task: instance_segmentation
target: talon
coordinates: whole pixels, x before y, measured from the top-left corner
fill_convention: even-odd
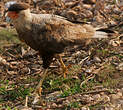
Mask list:
[[[41,96],[42,90],[42,88],[41,87],[37,87],[35,91],[35,93],[39,94],[39,96]]]
[[[32,103],[33,104],[37,104],[35,103],[39,102],[40,98],[38,94],[36,94]]]
[[[66,67],[60,55],[59,56],[59,60],[61,64],[63,71],[63,75],[65,79],[66,77],[67,72],[68,74],[68,69],[72,66],[70,65],[69,65]]]
[[[38,92],[39,92],[40,97],[41,96],[42,90],[42,88],[40,87]]]
[[[68,71],[67,67],[64,67],[63,70],[64,78],[66,78],[66,73],[67,75]]]

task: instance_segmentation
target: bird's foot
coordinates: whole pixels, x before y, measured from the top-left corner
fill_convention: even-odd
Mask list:
[[[40,94],[35,94],[34,100],[33,100],[32,104],[36,105],[34,104],[43,105],[43,106],[46,105],[46,103],[44,99],[42,98],[43,97],[38,95]]]
[[[66,78],[66,74],[68,73],[68,69],[65,65],[65,67],[63,67],[63,77]]]
[[[68,70],[71,66],[72,65],[65,66],[64,62],[63,61],[61,56],[60,55],[56,56],[58,57],[59,61],[61,64],[62,69],[63,71],[63,75],[65,79],[66,77],[67,72],[68,74]]]
[[[36,93],[33,101],[32,104],[37,104],[39,102],[40,98],[41,97],[37,94]]]
[[[63,75],[65,79],[68,73],[68,70],[71,66],[72,65],[68,65],[68,66],[61,67],[63,68]]]
[[[34,95],[34,99],[32,103],[33,104],[37,104],[39,101],[40,103],[41,97],[42,88],[38,85],[35,90]]]
[[[39,86],[37,86],[35,91],[34,94],[34,99],[32,103],[32,104],[36,104],[45,105],[45,102],[43,98],[42,97],[42,93],[41,95],[42,91],[42,88]]]
[[[38,84],[36,88],[35,93],[39,95],[39,97],[40,95],[41,97],[42,89],[39,84]]]

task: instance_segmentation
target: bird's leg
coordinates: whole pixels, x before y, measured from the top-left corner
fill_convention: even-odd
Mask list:
[[[33,104],[37,103],[40,99],[41,102],[41,97],[42,87],[41,87],[44,80],[47,74],[48,70],[49,69],[44,69],[41,80],[39,82],[35,90],[34,95],[35,93],[35,97],[33,103]]]
[[[61,56],[59,54],[58,58],[59,56],[59,61],[61,64],[63,70],[64,78],[66,78],[66,73],[67,75],[68,70],[63,61]]]
[[[46,76],[48,69],[44,69],[41,80],[39,82],[36,88],[35,93],[39,93],[37,94],[41,95],[42,89],[41,87],[44,80]]]

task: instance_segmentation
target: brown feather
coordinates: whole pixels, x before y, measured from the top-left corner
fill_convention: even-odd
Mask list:
[[[92,26],[85,24],[86,25],[75,24],[68,21],[64,18],[60,16],[53,15],[47,14],[32,14],[29,9],[27,9],[19,12],[19,18],[15,20],[13,20],[13,23],[19,35],[19,38],[32,48],[38,51],[39,51],[41,58],[42,56],[44,68],[48,68],[52,60],[56,53],[57,54],[61,53],[64,51],[65,47],[75,45],[81,45],[85,39],[86,40],[87,40],[91,38],[98,38],[98,36],[99,34],[99,37],[103,37],[104,34],[106,37],[106,33],[100,32],[96,32],[96,31]],[[16,7],[17,11],[19,9],[24,9],[24,5],[21,5],[20,3],[19,7]],[[14,9],[10,7],[11,10]],[[15,6],[17,6],[16,4]]]

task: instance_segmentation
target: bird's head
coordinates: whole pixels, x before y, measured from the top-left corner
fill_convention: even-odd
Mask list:
[[[23,18],[28,17],[28,16],[30,13],[29,5],[25,3],[15,3],[13,4],[8,7],[8,8],[6,16],[8,16],[11,20],[15,20],[19,18]]]

